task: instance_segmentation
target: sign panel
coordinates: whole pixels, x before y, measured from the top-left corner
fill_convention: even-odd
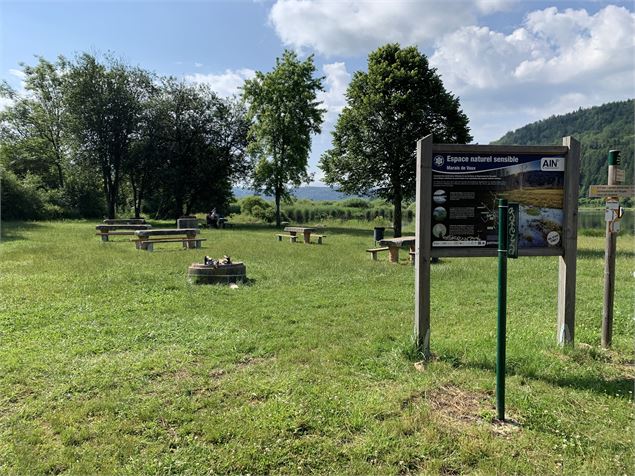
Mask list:
[[[615,172],[615,181],[619,183],[624,183],[625,179],[625,171],[622,169],[617,169],[616,167]]]
[[[507,232],[508,236],[508,245],[507,254],[508,258],[518,258],[518,241],[519,219],[519,205],[515,203],[513,204],[508,204],[508,228]]]
[[[635,196],[635,185],[589,185],[589,192],[588,196],[591,198],[612,197],[628,197]]]
[[[562,154],[557,155],[522,153],[443,152],[438,149],[432,154],[432,247],[439,248],[462,247],[476,247],[497,248],[497,226],[496,199],[504,198],[519,204],[518,248],[542,248],[562,246],[565,158]]]

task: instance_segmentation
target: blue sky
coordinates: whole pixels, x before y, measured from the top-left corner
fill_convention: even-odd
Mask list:
[[[284,48],[296,49],[301,55],[314,54],[319,74],[326,76],[323,100],[328,110],[323,134],[315,138],[309,166],[319,182],[320,174],[317,165],[320,154],[330,146],[330,131],[345,101],[344,94],[352,72],[365,68],[368,52],[389,41],[417,45],[441,75],[447,88],[461,98],[462,107],[468,115],[475,142],[487,143],[529,122],[578,109],[635,96],[635,10],[633,2],[577,1],[460,0],[428,1],[402,0],[382,1],[338,0],[216,1],[14,1],[0,0],[0,78],[20,89],[20,62],[33,63],[36,54],[53,60],[59,53],[68,56],[84,51],[99,53],[111,51],[130,62],[161,74],[209,83],[220,95],[231,95],[255,70],[269,71]]]

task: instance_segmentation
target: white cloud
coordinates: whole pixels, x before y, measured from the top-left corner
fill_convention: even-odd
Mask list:
[[[26,78],[26,75],[23,71],[15,69],[9,69],[9,73],[13,76],[14,76],[22,80]]]
[[[466,26],[446,35],[439,40],[429,62],[437,68],[447,88],[460,96],[464,110],[470,118],[475,140],[486,142],[498,138],[506,131],[553,114],[560,114],[614,100],[624,99],[635,95],[635,15],[623,7],[607,6],[593,15],[584,10],[559,10],[554,7],[528,13],[522,26],[510,34],[496,32],[487,27]]]
[[[203,63],[195,62],[194,65],[197,68],[199,68],[203,66]]]
[[[252,79],[255,75],[255,71],[247,68],[236,70],[226,70],[221,74],[206,74],[196,73],[192,75],[186,75],[185,79],[192,82],[208,84],[215,92],[221,96],[226,97],[239,94],[239,87],[243,84],[246,79]]]
[[[478,13],[482,13],[484,9],[491,12],[505,7],[509,2],[505,0],[482,0],[477,3],[469,1],[430,0],[426,1],[399,0],[387,1],[347,0],[338,1],[326,0],[278,0],[271,9],[269,19],[283,43],[299,50],[310,48],[326,55],[346,55],[363,54],[383,44],[390,42],[399,42],[405,45],[432,42],[443,34],[474,22]]]
[[[322,101],[324,106],[327,110],[325,120],[326,126],[334,124],[338,116],[346,104],[346,99],[345,95],[347,87],[351,79],[351,74],[347,71],[345,63],[341,62],[322,65],[325,76],[325,91],[319,94],[318,99]]]
[[[510,9],[514,4],[518,3],[518,0],[475,0],[476,6],[481,13],[486,14],[494,13],[500,11],[504,11]]]

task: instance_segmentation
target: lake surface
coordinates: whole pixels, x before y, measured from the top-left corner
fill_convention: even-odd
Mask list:
[[[590,210],[580,209],[579,212],[578,229],[590,229],[605,230],[604,211],[596,209]],[[631,210],[626,210],[624,216],[621,220],[621,233],[629,232],[633,234],[635,223],[635,211]]]

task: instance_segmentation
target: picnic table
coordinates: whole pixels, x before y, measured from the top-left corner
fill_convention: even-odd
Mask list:
[[[290,238],[290,241],[295,242],[297,238],[298,234],[302,234],[304,243],[307,244],[311,244],[311,234],[315,232],[318,229],[314,227],[302,227],[288,226],[284,228],[284,231],[288,233],[288,235],[283,235],[281,234],[277,235],[279,240],[281,240],[281,238],[286,236]],[[316,235],[318,239],[316,243],[321,244],[322,242],[322,238],[326,235]]]
[[[135,244],[138,249],[149,251],[153,251],[153,245],[157,243],[182,242],[184,248],[192,249],[201,247],[201,242],[206,240],[203,238],[197,238],[196,236],[200,231],[196,228],[183,228],[179,229],[154,229],[138,230],[134,233],[136,237]]]
[[[102,242],[106,242],[109,241],[109,236],[118,235],[134,235],[134,232],[138,230],[143,230],[150,229],[152,225],[146,224],[101,224],[96,226],[97,233],[96,234],[101,237]]]
[[[411,258],[415,250],[416,236],[403,236],[398,238],[386,238],[379,241],[380,246],[388,247],[389,255],[389,262],[397,263],[399,259],[399,250],[402,246],[407,245],[409,246],[411,254]]]

